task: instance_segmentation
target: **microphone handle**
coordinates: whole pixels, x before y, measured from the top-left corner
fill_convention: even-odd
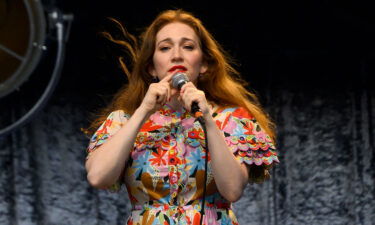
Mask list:
[[[191,106],[191,111],[194,116],[194,117],[199,118],[197,117],[201,117],[203,116],[202,112],[201,112],[197,102],[194,101]]]
[[[193,102],[191,106],[191,111],[195,118],[202,118],[203,120],[203,113],[201,112],[197,102]],[[178,82],[177,87],[178,90],[181,90],[181,87],[185,84],[189,82],[186,80],[181,81],[183,82]]]

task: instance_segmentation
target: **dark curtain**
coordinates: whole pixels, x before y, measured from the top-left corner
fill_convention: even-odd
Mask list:
[[[375,220],[374,155],[374,145],[375,91],[370,89],[333,91],[327,90],[289,90],[265,89],[263,99],[268,110],[278,125],[278,150],[281,163],[272,170],[272,179],[262,184],[254,184],[247,187],[241,200],[233,204],[240,224],[318,224],[322,225],[345,224],[373,224]],[[129,201],[125,189],[118,194],[91,188],[86,180],[86,174],[84,166],[87,138],[79,129],[87,125],[88,113],[84,106],[87,99],[73,94],[56,96],[53,100],[35,120],[25,127],[0,140],[0,224],[124,224],[130,209]]]

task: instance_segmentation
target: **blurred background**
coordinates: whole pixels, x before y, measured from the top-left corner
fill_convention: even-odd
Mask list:
[[[233,204],[240,224],[290,224],[349,225],[375,224],[375,159],[374,155],[375,135],[375,36],[373,8],[365,1],[258,1],[245,3],[240,1],[215,2],[201,1],[154,1],[44,0],[0,0],[0,224],[124,224],[129,215],[130,205],[125,189],[116,194],[94,189],[87,183],[84,165],[89,138],[80,130],[89,126],[93,112],[107,105],[113,94],[127,81],[115,59],[121,52],[98,34],[102,31],[118,32],[106,17],[118,18],[131,34],[138,36],[162,10],[181,8],[197,16],[225,49],[236,61],[235,67],[249,83],[249,88],[257,93],[261,102],[277,124],[279,165],[272,170],[272,179],[260,185],[249,185],[240,201]],[[13,130],[8,130],[28,114],[32,115]]]

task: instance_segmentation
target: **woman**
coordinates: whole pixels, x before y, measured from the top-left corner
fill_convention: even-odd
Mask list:
[[[133,68],[129,69],[120,57],[120,63],[129,80],[128,85],[119,91],[112,102],[104,111],[101,117],[94,121],[92,127],[99,127],[91,138],[86,164],[88,181],[96,188],[118,190],[121,183],[126,185],[133,209],[126,224],[217,224],[239,224],[231,208],[231,204],[240,198],[248,182],[261,182],[270,176],[268,171],[278,160],[273,142],[274,138],[273,125],[258,103],[256,96],[245,89],[236,71],[232,68],[219,45],[203,26],[199,20],[190,14],[181,10],[170,10],[160,14],[142,35],[142,46],[138,49],[135,38],[124,31],[129,41],[114,40],[110,34],[104,33],[108,39],[126,48],[133,59]],[[190,81],[179,90],[171,85],[172,77],[178,72],[186,74]],[[190,111],[193,102],[197,102],[205,122],[207,136]],[[205,170],[205,159],[209,164]]]

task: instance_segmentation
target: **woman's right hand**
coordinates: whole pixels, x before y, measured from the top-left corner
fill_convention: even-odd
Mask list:
[[[169,74],[160,81],[157,83],[151,83],[145,96],[140,106],[150,114],[151,114],[158,110],[168,101],[170,101],[171,95],[171,91],[172,87],[170,82],[174,74]]]

